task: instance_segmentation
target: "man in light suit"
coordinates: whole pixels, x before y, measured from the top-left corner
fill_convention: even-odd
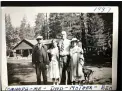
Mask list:
[[[47,51],[47,49],[46,44],[45,46],[42,42],[43,38],[42,36],[38,36],[36,40],[37,40],[38,43],[33,47],[32,58],[32,63],[36,70],[37,80],[37,84],[40,85],[41,83],[41,73],[42,73],[44,85],[47,85],[47,68],[49,64],[49,59]]]
[[[60,56],[59,54],[60,60],[59,64],[60,68],[60,72],[61,82],[60,83],[61,85],[70,84],[70,74],[68,70],[70,58],[69,54],[70,46],[70,40],[67,39],[67,35],[65,31],[62,31],[61,35],[62,33],[62,39],[59,43],[59,52]],[[66,78],[66,74],[67,76],[67,81]]]

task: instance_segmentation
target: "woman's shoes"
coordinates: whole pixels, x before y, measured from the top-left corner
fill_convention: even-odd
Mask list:
[[[73,80],[72,85],[75,85],[75,81],[74,82]]]
[[[59,82],[57,82],[57,85],[59,85]]]
[[[53,82],[53,85],[59,85],[59,82]]]
[[[55,85],[55,82],[53,82],[53,85]]]

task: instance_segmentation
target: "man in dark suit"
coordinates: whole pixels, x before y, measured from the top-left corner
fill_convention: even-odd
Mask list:
[[[37,80],[37,84],[40,85],[41,83],[41,73],[42,73],[44,85],[48,84],[47,83],[47,68],[49,64],[49,59],[47,51],[47,47],[42,43],[43,37],[42,36],[38,36],[36,40],[37,40],[38,43],[33,47],[32,58],[32,63],[36,70]]]

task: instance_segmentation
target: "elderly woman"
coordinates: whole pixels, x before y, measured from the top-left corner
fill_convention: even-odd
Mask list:
[[[82,69],[84,64],[83,50],[81,46],[80,48],[78,45],[78,40],[75,38],[73,38],[71,42],[72,46],[71,50],[70,48],[71,63],[71,80],[74,85],[76,81],[77,82],[80,83],[80,81],[84,80],[84,77]]]

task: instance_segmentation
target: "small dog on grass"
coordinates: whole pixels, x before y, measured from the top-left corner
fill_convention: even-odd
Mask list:
[[[93,73],[94,71],[90,69],[84,68],[83,66],[83,70],[85,81],[86,82],[88,82],[89,84],[90,77]]]

